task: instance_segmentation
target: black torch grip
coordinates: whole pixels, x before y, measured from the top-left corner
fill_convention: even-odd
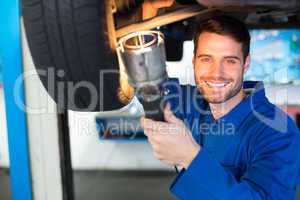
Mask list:
[[[148,118],[152,119],[156,121],[164,121],[164,116],[163,109],[165,105],[164,106],[164,102],[162,102],[163,98],[161,97],[158,98],[152,101],[148,101],[140,100],[140,101],[143,106],[145,113],[145,117]]]

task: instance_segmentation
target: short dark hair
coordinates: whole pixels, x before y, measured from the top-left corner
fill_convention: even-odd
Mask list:
[[[244,61],[249,53],[250,45],[250,36],[249,31],[245,24],[237,19],[230,16],[224,15],[216,15],[199,23],[194,36],[194,53],[196,56],[196,52],[198,47],[198,40],[200,35],[204,32],[215,33],[220,35],[229,36],[235,40],[236,41],[242,44],[242,48]]]

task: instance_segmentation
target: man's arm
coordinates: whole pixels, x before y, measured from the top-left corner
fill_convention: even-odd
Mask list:
[[[282,133],[267,129],[259,133],[254,131],[255,136],[247,156],[247,169],[243,176],[238,179],[229,171],[225,168],[211,155],[202,147],[196,146],[198,145],[193,138],[190,131],[181,120],[186,119],[185,110],[176,109],[176,118],[172,113],[169,108],[165,109],[166,122],[158,122],[142,118],[141,123],[148,140],[152,147],[155,157],[163,162],[172,165],[178,165],[185,168],[177,177],[171,187],[171,192],[181,199],[248,199],[294,199],[295,191],[295,181],[296,177],[299,172],[300,144],[299,133],[294,131],[289,131],[286,133]],[[166,87],[170,90],[170,94],[165,101],[170,103],[172,108],[184,108],[187,106],[179,97],[185,96],[186,91],[179,89],[182,88],[175,83],[170,87]],[[188,159],[191,154],[193,159]]]
[[[252,153],[252,158],[249,162],[248,169],[238,181],[231,172],[227,170],[202,147],[200,151],[187,169],[188,170],[182,170],[170,188],[171,192],[181,199],[231,199],[247,200],[280,199],[295,199],[296,187],[296,181],[299,165],[299,136],[295,134],[286,134],[275,132],[270,132],[263,134],[261,141],[258,141]]]

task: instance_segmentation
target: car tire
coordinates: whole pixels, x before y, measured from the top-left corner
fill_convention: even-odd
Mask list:
[[[42,84],[61,110],[67,109],[75,111],[106,111],[118,109],[122,107],[128,103],[131,97],[121,93],[120,82],[119,67],[117,57],[113,43],[113,36],[109,29],[114,25],[109,19],[108,14],[113,19],[108,6],[109,0],[99,1],[101,0],[22,0],[22,8],[25,30],[31,54]]]

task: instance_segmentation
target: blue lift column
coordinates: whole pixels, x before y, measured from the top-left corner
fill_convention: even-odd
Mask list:
[[[0,3],[0,61],[3,67],[3,81],[5,96],[6,109],[8,136],[9,145],[10,167],[11,193],[13,200],[32,200],[32,189],[30,171],[29,151],[28,144],[28,139],[26,121],[26,114],[24,110],[17,105],[20,103],[25,105],[24,88],[23,83],[18,87],[19,91],[15,91],[15,84],[18,77],[22,76],[23,69],[22,68],[21,45],[20,16],[20,4],[19,0],[2,0]],[[17,99],[21,102],[16,102],[14,92],[18,93]]]

